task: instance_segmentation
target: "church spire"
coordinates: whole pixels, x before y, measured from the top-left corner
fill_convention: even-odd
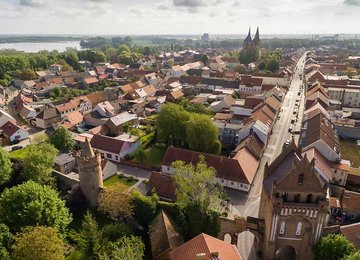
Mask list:
[[[253,43],[251,36],[251,27],[249,27],[249,31],[248,34],[243,43],[243,48],[246,49],[251,48],[251,47]]]
[[[259,32],[259,28],[258,26],[256,32],[253,42],[256,47],[260,47],[260,37]]]

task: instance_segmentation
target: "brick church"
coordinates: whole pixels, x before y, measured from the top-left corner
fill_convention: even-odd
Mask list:
[[[259,218],[264,220],[265,227],[262,248],[264,259],[313,259],[312,247],[318,240],[321,236],[328,219],[328,212],[327,185],[321,178],[315,169],[314,164],[314,160],[310,161],[306,156],[302,157],[299,148],[293,143],[283,149],[282,153],[269,165],[266,164],[265,169],[259,216]]]

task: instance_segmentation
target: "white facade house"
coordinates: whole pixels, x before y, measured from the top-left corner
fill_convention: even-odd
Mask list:
[[[104,101],[104,102],[97,104],[93,110],[93,111],[97,111],[102,117],[111,117],[115,116],[115,109],[111,104],[109,101]]]
[[[9,121],[0,127],[0,134],[1,134],[7,138],[11,143],[15,141],[20,141],[28,138],[29,137],[29,133],[15,124]]]
[[[10,121],[11,122],[15,123],[16,121],[11,115],[6,112],[2,110],[0,110],[0,127],[4,125],[6,123]]]
[[[267,142],[270,129],[269,126],[265,125],[265,124],[258,120],[255,122],[253,122],[247,125],[241,129],[238,133],[238,143],[239,143],[246,138],[252,133],[255,133],[259,139],[260,139],[263,144],[266,144]]]
[[[124,136],[116,138],[100,135],[94,135],[91,140],[91,144],[93,148],[98,150],[101,154],[103,158],[109,160],[117,162],[121,162],[124,158],[134,152],[138,149],[140,145],[140,141],[138,137],[131,136],[127,135],[127,138]]]

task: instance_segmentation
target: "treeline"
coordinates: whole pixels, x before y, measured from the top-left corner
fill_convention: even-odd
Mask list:
[[[82,36],[38,36],[34,35],[22,36],[4,35],[0,35],[0,43],[12,43],[31,42],[49,42],[68,41],[79,41],[85,38]]]
[[[262,39],[261,42],[261,47],[269,49],[284,48],[300,48],[304,47],[305,48],[318,47],[324,45],[335,45],[342,48],[355,49],[360,49],[360,39],[349,39],[345,40],[327,39],[284,39],[275,38],[271,39]]]

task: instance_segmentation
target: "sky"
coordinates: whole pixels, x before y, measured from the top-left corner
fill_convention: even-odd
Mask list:
[[[267,34],[324,34],[347,33],[360,33],[360,0],[3,0],[2,0],[0,0],[0,34],[72,34],[129,35],[144,34],[148,35],[175,34],[201,34],[205,32],[212,34],[246,34],[249,27],[255,28],[260,26],[260,33]]]

